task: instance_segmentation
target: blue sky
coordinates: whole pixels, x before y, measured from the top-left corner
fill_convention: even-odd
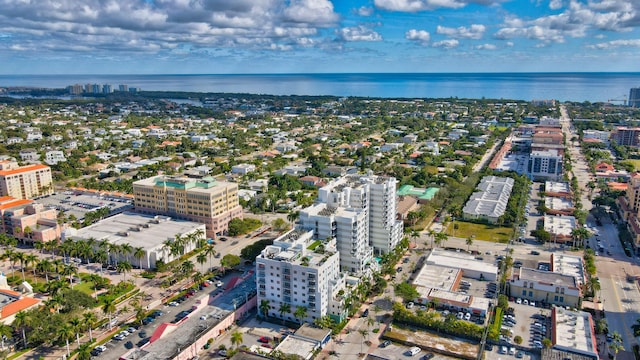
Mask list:
[[[387,72],[548,72],[563,71],[640,71],[640,0],[288,0],[0,0],[0,74],[173,74]]]

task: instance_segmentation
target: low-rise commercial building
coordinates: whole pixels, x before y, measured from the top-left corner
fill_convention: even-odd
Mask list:
[[[474,256],[467,253],[448,251],[441,249],[434,249],[427,259],[425,266],[433,265],[458,269],[462,270],[464,277],[487,281],[495,281],[497,278],[498,270],[497,266],[474,258]]]
[[[580,311],[571,311],[561,307],[553,307],[551,317],[552,325],[551,327],[553,348],[559,350],[587,357],[589,359],[598,360],[599,358],[595,333],[595,326],[591,314]]]
[[[56,209],[46,208],[41,204],[35,203],[31,200],[17,199],[8,196],[0,197],[0,214],[2,217],[2,223],[1,228],[3,233],[10,235],[24,243],[47,242],[59,239],[65,227],[57,222],[57,217],[58,213]]]
[[[508,289],[510,296],[535,301],[543,304],[553,304],[561,306],[570,306],[575,308],[579,307],[581,294],[581,289],[575,277],[570,275],[521,267],[518,271],[517,269],[508,283]]]
[[[544,217],[544,230],[550,233],[551,238],[550,242],[561,243],[565,243],[573,241],[572,234],[573,230],[576,226],[576,221],[575,217],[562,215],[558,216],[546,215]],[[583,245],[581,244],[573,244],[576,245]]]
[[[144,252],[143,256],[137,257],[132,254],[110,253],[110,261],[115,262],[128,260],[132,265],[145,269],[154,269],[158,260],[168,263],[178,258],[183,254],[172,254],[166,243],[174,241],[178,237],[189,239],[191,237],[195,239],[204,235],[205,226],[199,223],[177,219],[159,215],[153,216],[134,213],[123,213],[99,221],[82,229],[69,228],[64,231],[63,239],[85,240],[94,239],[96,251],[101,241],[117,245],[128,244],[134,249],[140,249]],[[185,241],[184,246],[184,254],[196,248],[196,241]]]

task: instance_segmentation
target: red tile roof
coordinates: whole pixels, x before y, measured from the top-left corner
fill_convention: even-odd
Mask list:
[[[39,164],[33,164],[35,165],[30,165],[17,168],[18,169],[6,170],[0,170],[0,176],[8,176],[27,172],[34,171],[42,169],[48,169],[49,167],[45,165]]]

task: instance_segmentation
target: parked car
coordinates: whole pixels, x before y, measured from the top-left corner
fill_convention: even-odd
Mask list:
[[[413,356],[421,352],[421,349],[418,347],[413,347],[408,350],[408,352],[409,356]]]
[[[385,348],[391,344],[391,342],[387,340],[383,341],[379,346],[379,347],[384,348]]]
[[[265,343],[269,343],[270,339],[268,338],[270,337],[262,336],[258,339],[258,342]]]
[[[179,304],[178,302],[174,301],[171,302],[167,305],[174,307],[178,306]]]
[[[538,251],[533,250],[529,253],[532,255],[540,255],[540,252]]]

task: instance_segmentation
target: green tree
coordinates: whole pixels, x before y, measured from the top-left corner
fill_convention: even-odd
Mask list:
[[[81,345],[80,345],[77,350],[77,360],[90,360],[92,357],[91,353],[92,345],[91,343],[85,343]]]
[[[231,254],[227,254],[222,257],[221,261],[221,265],[226,269],[231,269],[237,266],[241,263],[241,259],[239,256]]]
[[[625,349],[622,344],[623,342],[621,335],[616,331],[611,334],[611,341],[609,345],[609,349],[612,351],[614,355],[613,360],[617,357],[618,352],[622,351],[626,350]]]
[[[109,331],[111,331],[112,327],[112,323],[111,318],[113,314],[116,310],[116,307],[115,300],[107,298],[106,297],[103,301],[102,311],[108,316],[109,322]]]
[[[91,342],[93,342],[93,338],[92,333],[93,328],[97,323],[98,319],[94,312],[90,311],[83,313],[83,320],[87,327],[89,331],[90,339]]]
[[[366,329],[359,329],[358,331],[359,333],[362,337],[363,338],[361,344],[361,355],[363,352],[363,345],[367,338],[369,334],[368,330]]]
[[[236,346],[236,350],[243,341],[243,336],[241,332],[239,331],[234,331],[231,335],[231,343]]]
[[[410,284],[408,283],[403,282],[395,285],[395,288],[394,288],[396,295],[402,297],[405,302],[411,301],[417,298],[419,295],[418,291]]]
[[[121,261],[116,265],[116,269],[118,272],[123,274],[123,282],[126,278],[126,273],[131,271],[133,267],[129,261]]]
[[[278,310],[283,321],[283,325],[285,323],[285,319],[284,315],[290,313],[291,311],[291,305],[283,302],[280,306]]]
[[[259,308],[261,315],[265,318],[269,316],[270,304],[269,300],[263,299],[260,303]]]
[[[297,319],[300,324],[302,324],[303,320],[307,317],[308,313],[307,308],[302,306],[298,306],[295,311],[294,313],[294,317]]]
[[[471,236],[467,237],[465,243],[468,247],[468,251],[470,251],[470,248],[473,244],[473,238],[474,237]]]

